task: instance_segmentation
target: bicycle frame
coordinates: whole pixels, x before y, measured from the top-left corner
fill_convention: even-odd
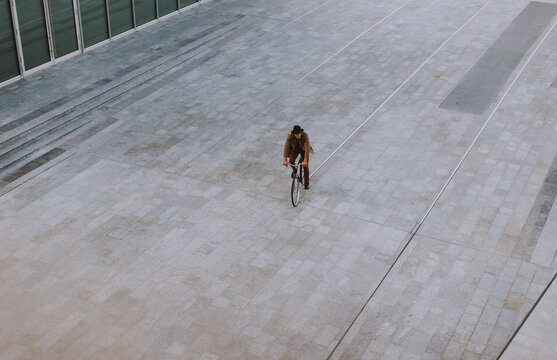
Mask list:
[[[295,167],[296,169],[295,175],[292,179],[291,194],[291,200],[294,207],[298,205],[300,197],[301,190],[303,182],[304,173],[304,169],[301,163],[301,159],[298,159],[297,163],[293,165],[289,164],[291,167]]]

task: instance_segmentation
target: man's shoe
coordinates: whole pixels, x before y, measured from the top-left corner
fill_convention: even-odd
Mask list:
[[[310,185],[308,185],[310,184],[306,185],[305,184],[304,189],[308,190],[306,189],[310,189]]]

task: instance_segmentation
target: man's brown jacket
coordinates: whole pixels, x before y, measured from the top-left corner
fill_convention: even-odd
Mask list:
[[[315,153],[310,143],[308,133],[303,132],[301,137],[298,141],[292,133],[289,133],[286,142],[285,142],[283,155],[285,159],[290,156],[296,145],[296,142],[299,141],[301,146],[305,153],[304,160],[309,160],[309,153]]]

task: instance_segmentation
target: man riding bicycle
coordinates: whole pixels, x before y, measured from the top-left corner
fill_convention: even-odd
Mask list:
[[[284,156],[283,165],[288,167],[288,164],[295,165],[296,158],[301,154],[302,164],[304,171],[304,184],[305,189],[309,189],[309,168],[308,164],[309,158],[309,153],[314,153],[314,151],[310,144],[309,137],[299,125],[295,125],[292,130],[288,135],[284,147],[283,158]],[[295,167],[293,167],[293,173],[297,172],[296,171]]]

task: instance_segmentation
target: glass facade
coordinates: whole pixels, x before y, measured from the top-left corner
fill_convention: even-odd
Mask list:
[[[156,10],[156,5],[155,0],[135,0],[135,11],[136,25],[139,26],[153,20],[157,17]]]
[[[50,61],[50,53],[47,34],[44,7],[42,1],[34,0],[16,0],[17,13],[24,59],[25,69],[28,70]]]
[[[178,9],[178,4],[177,0],[158,0],[159,16],[163,16],[168,14]]]
[[[49,0],[52,28],[54,37],[54,51],[56,57],[61,57],[77,50],[78,50],[77,38],[74,14],[74,10],[72,0]]]
[[[105,0],[80,0],[81,19],[83,32],[84,46],[88,47],[104,40],[108,39],[109,36],[106,12],[106,5]]]
[[[188,6],[197,2],[197,0],[180,0],[180,8],[184,8],[184,7]]]
[[[10,6],[8,0],[0,0],[0,83],[16,76],[20,74],[18,63],[17,51],[15,41],[11,16]]]
[[[43,64],[55,62],[57,58],[84,50],[94,45],[195,3],[198,0],[0,0],[0,85],[5,81],[16,78]],[[13,22],[17,16],[17,24]]]
[[[134,26],[133,19],[132,0],[108,0],[109,8],[110,24],[111,32],[111,36],[115,36],[133,28]]]

